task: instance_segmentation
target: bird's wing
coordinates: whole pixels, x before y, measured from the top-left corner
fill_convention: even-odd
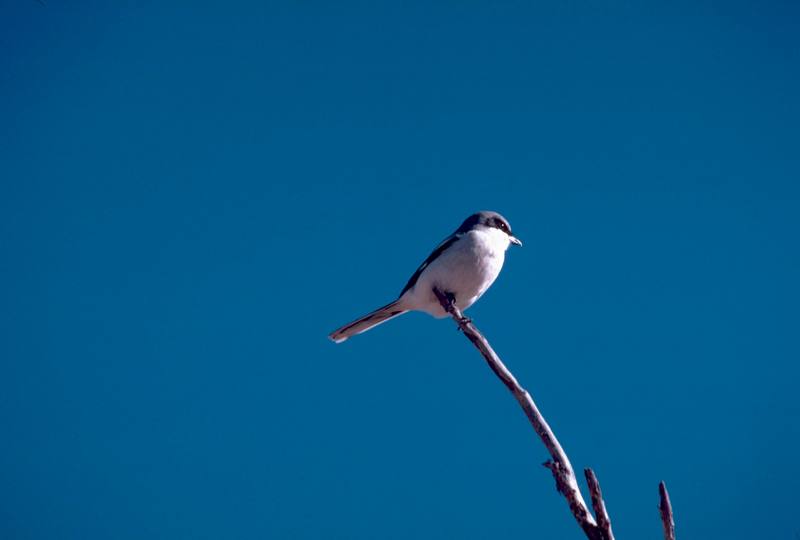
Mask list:
[[[402,290],[399,296],[404,294],[416,284],[420,276],[427,266],[439,256],[445,250],[461,237],[461,235],[453,234],[440,243],[418,268],[408,281],[404,288]]]

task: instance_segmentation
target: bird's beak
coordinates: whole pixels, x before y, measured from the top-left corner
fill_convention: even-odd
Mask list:
[[[512,235],[509,235],[509,239],[511,243],[516,245],[518,246],[522,246],[522,241]]]

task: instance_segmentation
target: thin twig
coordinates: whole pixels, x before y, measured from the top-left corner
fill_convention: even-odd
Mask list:
[[[485,359],[489,366],[516,398],[536,432],[549,452],[551,459],[544,464],[552,473],[556,483],[557,490],[565,496],[574,517],[586,535],[591,540],[613,540],[610,523],[596,477],[591,472],[591,481],[587,472],[587,481],[594,485],[598,503],[592,502],[602,525],[595,520],[582,497],[572,465],[552,430],[538,409],[530,394],[523,388],[493,350],[488,342],[468,318],[464,317],[447,293],[434,288],[433,291],[445,311],[449,313],[465,336],[472,342]]]
[[[675,525],[671,503],[665,483],[663,481],[659,483],[659,499],[660,497],[659,509],[664,531],[664,536],[665,540],[675,540]]]
[[[593,508],[597,521],[598,526],[604,533],[606,538],[610,540],[614,538],[611,528],[610,518],[607,511],[600,486],[595,474],[591,468],[586,468],[584,472],[588,487]]]

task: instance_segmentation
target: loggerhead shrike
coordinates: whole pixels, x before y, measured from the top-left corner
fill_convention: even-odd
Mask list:
[[[366,331],[384,322],[409,311],[422,311],[440,319],[448,315],[433,292],[434,287],[454,297],[455,305],[462,311],[468,308],[488,289],[498,276],[504,262],[505,252],[511,243],[522,246],[522,242],[513,235],[508,221],[496,212],[482,211],[469,216],[454,233],[448,237],[432,252],[411,277],[396,300],[332,332],[328,337],[338,344],[352,336]]]

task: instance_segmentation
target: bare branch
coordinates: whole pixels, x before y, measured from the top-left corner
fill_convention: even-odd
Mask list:
[[[482,355],[492,370],[512,393],[524,411],[531,424],[550,454],[551,459],[544,464],[552,473],[556,483],[557,490],[565,496],[574,517],[586,535],[591,540],[613,540],[610,523],[596,477],[590,471],[586,474],[592,490],[593,505],[603,525],[598,525],[588,508],[581,494],[573,468],[567,456],[550,427],[538,409],[530,394],[523,388],[493,350],[486,339],[472,323],[470,319],[466,318],[456,306],[447,293],[434,288],[433,292],[446,312],[450,314],[466,337],[472,342]]]
[[[611,528],[610,518],[606,508],[599,483],[593,470],[587,467],[584,472],[588,487],[594,512],[597,519],[597,527],[603,531],[604,537],[609,540],[613,540],[614,538]]]
[[[663,481],[659,483],[659,499],[660,497],[659,509],[664,531],[664,536],[665,540],[675,540],[675,525],[671,503],[665,483]]]

